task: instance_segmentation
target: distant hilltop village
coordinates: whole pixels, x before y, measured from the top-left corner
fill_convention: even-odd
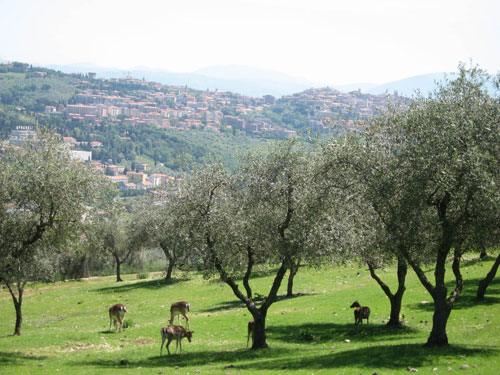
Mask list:
[[[80,85],[82,92],[76,94],[71,104],[45,107],[45,113],[51,116],[67,116],[73,119],[95,121],[105,118],[138,126],[145,124],[154,124],[162,128],[185,129],[202,128],[206,131],[215,132],[220,132],[222,127],[242,131],[251,134],[257,134],[273,136],[279,138],[288,138],[298,136],[296,131],[273,125],[264,119],[257,117],[251,118],[250,113],[255,114],[260,112],[266,105],[276,104],[276,99],[269,95],[259,99],[247,97],[228,92],[218,91],[199,91],[190,89],[186,87],[168,86],[155,82],[145,81],[130,77],[100,81],[93,81],[91,77],[95,77],[95,73],[88,73],[89,81],[82,81]],[[133,88],[133,93],[122,95],[112,88],[116,85],[123,86]],[[102,83],[96,88],[96,82]]]
[[[311,133],[328,134],[347,129],[360,132],[364,131],[368,120],[386,109],[390,102],[409,100],[397,95],[376,95],[364,94],[360,90],[346,93],[330,88],[313,88],[279,98],[269,95],[256,98],[225,91],[196,90],[183,86],[173,86],[131,77],[98,80],[96,73],[78,74],[67,74],[50,69],[35,67],[21,62],[0,64],[0,120],[4,126],[0,133],[3,139],[10,138],[10,145],[17,145],[34,130],[15,126],[22,124],[51,124],[63,135],[62,139],[72,150],[73,157],[91,163],[93,167],[102,171],[123,190],[144,190],[177,180],[169,175],[155,176],[156,172],[182,175],[189,167],[189,157],[193,157],[193,163],[200,163],[209,152],[223,149],[230,160],[233,151],[226,145],[234,141],[247,145],[251,143],[239,135],[261,138],[284,139],[298,137],[307,138]],[[200,142],[205,136],[204,132],[214,133],[205,138],[216,139],[224,148],[211,147]],[[141,166],[135,162],[138,155],[141,161],[151,163],[151,175],[147,175],[148,165]],[[231,134],[237,137],[217,137],[217,133]],[[187,141],[177,135],[184,132],[188,134]],[[129,170],[117,164],[129,166]],[[92,153],[98,161],[92,160]]]
[[[378,112],[385,109],[390,101],[401,100],[397,96],[364,94],[359,91],[344,93],[331,88],[311,89],[277,99],[271,95],[255,98],[224,91],[201,91],[178,86],[170,86],[130,77],[103,80],[95,78],[95,73],[88,73],[86,79],[79,83],[79,91],[67,105],[45,106],[45,113],[51,116],[65,116],[73,119],[99,122],[103,118],[136,126],[144,124],[154,124],[162,128],[181,129],[201,129],[211,132],[230,130],[257,136],[286,139],[297,136],[297,130],[276,124],[268,114],[273,108],[289,105],[300,108],[305,116],[305,122],[300,128],[309,128],[321,132],[330,132],[333,124],[342,127],[355,128],[359,126],[359,121],[373,117]]]

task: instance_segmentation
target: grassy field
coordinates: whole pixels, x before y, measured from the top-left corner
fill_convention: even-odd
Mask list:
[[[474,297],[477,280],[483,277],[491,265],[491,260],[484,262],[467,261],[462,272],[467,280],[464,292],[451,315],[448,326],[450,347],[429,349],[423,347],[431,328],[432,310],[431,298],[410,271],[403,305],[404,329],[387,329],[384,324],[389,312],[388,300],[366,269],[357,267],[327,268],[318,270],[302,268],[295,279],[297,297],[287,299],[281,298],[271,307],[267,322],[269,350],[246,351],[246,325],[250,315],[233,296],[229,288],[218,280],[207,281],[197,274],[176,274],[176,281],[166,286],[157,275],[151,274],[150,279],[139,281],[135,275],[125,275],[125,282],[117,284],[112,276],[38,286],[28,289],[23,306],[23,336],[13,337],[15,315],[11,299],[4,288],[0,293],[0,374],[113,374],[119,372],[123,374],[250,374],[407,374],[408,367],[417,368],[420,373],[455,373],[498,374],[500,366],[500,298],[500,285],[498,281],[491,285],[485,301],[477,304]],[[191,328],[194,332],[192,344],[183,340],[183,355],[160,356],[160,328],[168,323],[170,303],[185,299],[191,303]],[[121,333],[108,333],[108,307],[116,303],[125,303],[129,311],[124,319],[131,325]],[[355,330],[353,312],[348,306],[356,299],[372,309],[370,324]],[[259,293],[266,294],[272,277],[264,272],[252,281]],[[394,269],[388,269],[380,275],[394,286]],[[461,365],[469,365],[469,370],[460,370]]]

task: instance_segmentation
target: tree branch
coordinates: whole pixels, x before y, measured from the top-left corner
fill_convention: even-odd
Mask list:
[[[252,300],[252,290],[249,283],[249,280],[255,260],[254,259],[254,255],[251,246],[247,246],[247,250],[248,260],[247,268],[243,281],[243,283],[247,293],[247,297]]]
[[[390,299],[394,296],[390,290],[390,289],[380,278],[375,272],[375,268],[371,262],[367,262],[371,277],[377,282],[384,292]]]
[[[274,279],[273,284],[267,297],[263,304],[260,308],[261,311],[266,312],[271,305],[275,300],[280,286],[287,269],[286,264],[286,260],[283,260],[279,269]]]
[[[460,271],[460,261],[462,253],[459,246],[455,249],[454,253],[454,257],[452,267],[453,272],[455,276],[456,282],[456,287],[450,295],[447,300],[448,305],[452,306],[462,291],[463,289],[463,278]]]

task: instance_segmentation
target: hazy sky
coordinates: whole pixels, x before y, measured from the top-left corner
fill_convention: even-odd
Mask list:
[[[500,71],[500,1],[492,0],[254,0],[0,0],[0,59],[15,60],[37,64],[62,64],[87,62],[103,66],[126,68],[141,66],[180,72],[186,72],[209,66],[235,64],[274,70],[320,83],[337,84],[360,82],[382,83],[420,74],[455,70],[459,62],[471,60],[492,73]]]

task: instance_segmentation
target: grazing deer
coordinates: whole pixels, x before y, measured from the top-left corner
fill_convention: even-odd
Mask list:
[[[250,336],[252,337],[252,347],[253,345],[253,344],[255,336],[255,321],[256,320],[252,319],[248,322],[248,331],[247,340],[247,344],[246,348],[248,349],[248,347]]]
[[[191,311],[190,310],[190,304],[184,301],[180,301],[182,302],[177,302],[171,305],[170,311],[171,313],[171,317],[169,321],[172,326],[174,319],[177,314],[178,318],[179,325],[181,325],[180,321],[180,317],[181,315],[185,318],[186,322],[186,327],[189,331],[189,318],[187,312]]]
[[[162,351],[165,340],[168,339],[166,346],[169,355],[171,354],[169,350],[169,345],[174,338],[176,341],[176,354],[178,346],[180,350],[180,354],[182,354],[181,340],[185,337],[191,342],[194,331],[187,331],[181,326],[172,325],[168,325],[161,329],[162,343],[161,345],[160,356],[162,356]]]
[[[127,311],[126,306],[122,304],[115,304],[109,308],[110,325],[109,330],[110,332],[112,323],[114,326],[115,331],[116,331],[116,327],[119,322],[119,331],[121,332],[123,329],[123,320],[124,316]]]
[[[365,319],[367,320],[367,324],[369,324],[369,321],[370,311],[369,307],[361,307],[357,300],[349,307],[354,308],[355,308],[354,313],[355,321],[355,325],[362,324],[362,320]]]

